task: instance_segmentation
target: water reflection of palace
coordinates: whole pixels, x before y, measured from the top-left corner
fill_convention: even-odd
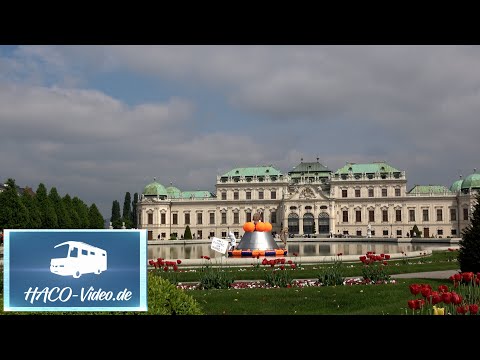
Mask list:
[[[438,244],[420,243],[413,244],[409,243],[370,243],[336,242],[332,243],[324,242],[289,242],[287,245],[288,255],[291,256],[295,253],[299,256],[326,256],[330,255],[334,256],[340,253],[344,255],[364,255],[369,251],[373,251],[378,254],[390,254],[415,251],[420,251],[440,246]],[[218,257],[219,259],[222,255],[210,249],[210,243],[202,244],[174,244],[148,245],[148,259],[155,259],[160,258],[173,260],[178,259],[199,259],[203,256]]]

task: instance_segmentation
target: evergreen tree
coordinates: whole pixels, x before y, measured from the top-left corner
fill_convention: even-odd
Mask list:
[[[95,204],[92,204],[89,209],[89,225],[90,229],[102,229],[105,227],[104,220],[102,215]]]
[[[414,235],[414,237],[421,237],[421,231],[419,230],[417,225],[415,224],[412,230],[412,232]]]
[[[40,228],[41,224],[41,213],[37,206],[33,195],[29,191],[27,187],[20,197],[20,199],[28,211],[29,217],[29,221],[25,228],[36,229]]]
[[[122,221],[126,223],[125,224],[126,228],[130,228],[132,227],[131,218],[131,196],[129,192],[126,192],[124,200],[123,210],[122,217]]]
[[[80,199],[76,196],[72,199],[72,204],[79,217],[80,221],[80,228],[84,229],[88,229],[89,227],[89,209],[87,205]]]
[[[56,188],[52,187],[49,192],[48,196],[55,210],[57,216],[58,226],[61,229],[68,229],[72,228],[71,218],[69,212],[66,210],[65,205],[58,193]]]
[[[35,198],[37,207],[40,211],[41,215],[41,229],[53,229],[58,228],[58,221],[55,209],[53,205],[47,195],[47,190],[44,184],[40,183],[37,189]]]
[[[189,226],[190,225],[187,225],[184,233],[184,239],[187,240],[192,239],[192,235],[191,230]]]
[[[20,199],[14,179],[9,178],[6,183],[7,189],[0,193],[0,229],[18,229],[27,228],[29,223],[29,215],[27,209]]]
[[[114,200],[112,204],[112,213],[110,221],[111,221],[113,228],[117,228],[115,229],[121,228],[122,224],[122,222],[120,212],[120,205],[118,201],[116,200]]]
[[[72,200],[69,194],[67,194],[61,199],[64,204],[65,209],[68,213],[70,217],[70,225],[72,229],[80,229],[81,220],[78,214],[74,208]]]
[[[475,273],[480,272],[480,193],[477,193],[475,198],[476,202],[472,216],[470,218],[470,223],[462,232],[462,238],[459,242],[459,248],[458,259],[461,272],[473,272]]]
[[[137,217],[137,213],[136,209],[138,201],[138,193],[135,193],[134,196],[132,204],[132,210],[131,215],[132,213],[131,219],[132,227],[134,228],[138,228]]]

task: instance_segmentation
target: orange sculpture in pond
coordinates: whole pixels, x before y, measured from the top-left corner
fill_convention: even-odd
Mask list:
[[[253,232],[255,229],[255,224],[252,222],[246,222],[243,226],[243,230],[246,232]]]
[[[271,232],[272,228],[272,224],[268,222],[264,222],[265,227],[264,231],[267,232]]]
[[[262,232],[265,231],[265,223],[258,221],[260,222],[257,222],[255,226],[255,230],[258,231]]]

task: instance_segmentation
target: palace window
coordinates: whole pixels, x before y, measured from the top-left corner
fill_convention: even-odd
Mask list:
[[[161,224],[166,224],[166,215],[165,213],[161,213]]]
[[[264,192],[263,191],[259,191],[258,194],[258,196],[260,200],[264,199]]]
[[[184,216],[185,225],[189,225],[190,223],[190,215],[189,213],[185,213]]]
[[[200,213],[197,213],[197,225],[202,225],[203,221],[203,217],[202,215],[204,214]]]
[[[227,222],[227,216],[226,212],[222,212],[221,215],[221,224],[226,224]]]
[[[178,223],[178,214],[174,213],[176,214],[172,214],[172,223],[175,225],[179,224]]]
[[[401,192],[400,188],[395,188],[395,196],[401,196]]]
[[[375,222],[375,211],[373,210],[369,210],[369,222]]]
[[[362,221],[361,216],[361,210],[358,210],[354,213],[356,213],[356,222],[360,222]]]
[[[234,200],[238,200],[239,198],[239,192],[238,191],[234,191]]]
[[[374,197],[374,190],[373,188],[369,188],[368,191],[368,197]]]
[[[382,210],[382,221],[384,222],[388,222],[388,210]]]
[[[226,200],[227,198],[227,193],[226,192],[222,192],[221,195],[221,200]]]
[[[343,222],[348,222],[348,212],[349,211],[346,210],[342,211]]]
[[[234,212],[234,218],[233,220],[234,224],[239,224],[239,214],[238,212]]]
[[[443,214],[442,209],[437,209],[436,212],[437,217],[437,221],[439,222],[443,221]]]
[[[387,197],[387,190],[388,189],[384,188],[382,190],[382,197]]]
[[[360,197],[360,189],[355,189],[355,197]]]
[[[153,215],[154,214],[150,213],[148,215],[148,224],[153,224]]]
[[[251,191],[247,191],[246,194],[246,198],[247,200],[251,200]]]
[[[396,221],[398,222],[402,221],[402,213],[401,209],[397,210],[396,211]]]
[[[276,191],[273,191],[272,189],[271,194],[271,199],[276,199]]]
[[[210,224],[215,224],[215,213],[211,213],[209,214]]]
[[[347,189],[343,189],[342,192],[342,197],[345,198],[347,197]]]
[[[424,221],[429,221],[429,213],[428,209],[423,209],[422,214],[423,212],[423,221],[426,222]]]
[[[415,222],[415,211],[414,209],[410,209],[409,212],[409,221],[411,222]]]
[[[457,219],[456,213],[456,209],[455,208],[451,208],[450,211],[450,220],[452,221],[456,221]]]

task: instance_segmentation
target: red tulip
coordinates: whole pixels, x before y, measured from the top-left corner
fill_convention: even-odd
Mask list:
[[[430,296],[431,294],[431,289],[427,287],[423,287],[421,290],[421,292],[422,296],[426,298]]]
[[[455,275],[454,273],[454,280],[457,281],[461,281],[462,277],[460,273],[456,273]]]
[[[385,254],[385,259],[388,260],[389,260],[391,256],[387,254]]]
[[[166,266],[162,269],[166,272],[168,271],[168,266]]]
[[[465,314],[466,312],[464,306],[460,306],[456,307],[456,309],[457,313],[461,314]],[[468,309],[467,310],[468,312]]]
[[[389,264],[385,261],[383,261],[383,265],[385,265],[385,266]]]
[[[296,264],[292,264],[290,265],[291,269],[296,269]]]
[[[411,286],[410,284],[410,292],[414,295],[415,295],[419,294],[422,289],[420,286],[421,285],[416,284],[412,284]]]
[[[444,293],[448,292],[448,286],[446,285],[440,285],[438,288],[438,289],[440,293]]]
[[[462,296],[459,295],[455,293],[452,293],[452,300],[451,298],[452,303],[456,305],[460,304],[462,300]]]
[[[472,281],[474,275],[473,272],[466,272],[461,274],[462,276],[463,281],[468,283]]]
[[[179,259],[176,260],[177,264],[181,264],[181,260]]]
[[[416,300],[409,300],[408,303],[409,308],[413,310],[417,309],[416,308]]]
[[[417,299],[416,302],[416,307],[417,309],[421,309],[425,304],[425,300],[423,299]]]
[[[450,292],[446,292],[441,294],[442,300],[445,304],[450,304],[452,300],[452,294]]]
[[[173,266],[173,270],[176,272],[178,269],[178,267],[175,263]]]
[[[439,303],[442,302],[442,298],[438,293],[434,295],[432,295],[431,299],[431,303],[434,305]]]
[[[288,260],[288,264],[292,264],[294,262],[292,260]]]
[[[359,257],[361,262],[364,262],[366,260],[366,256],[361,256]]]
[[[469,310],[471,315],[474,315],[478,313],[479,306],[476,304],[473,304],[469,305]]]

